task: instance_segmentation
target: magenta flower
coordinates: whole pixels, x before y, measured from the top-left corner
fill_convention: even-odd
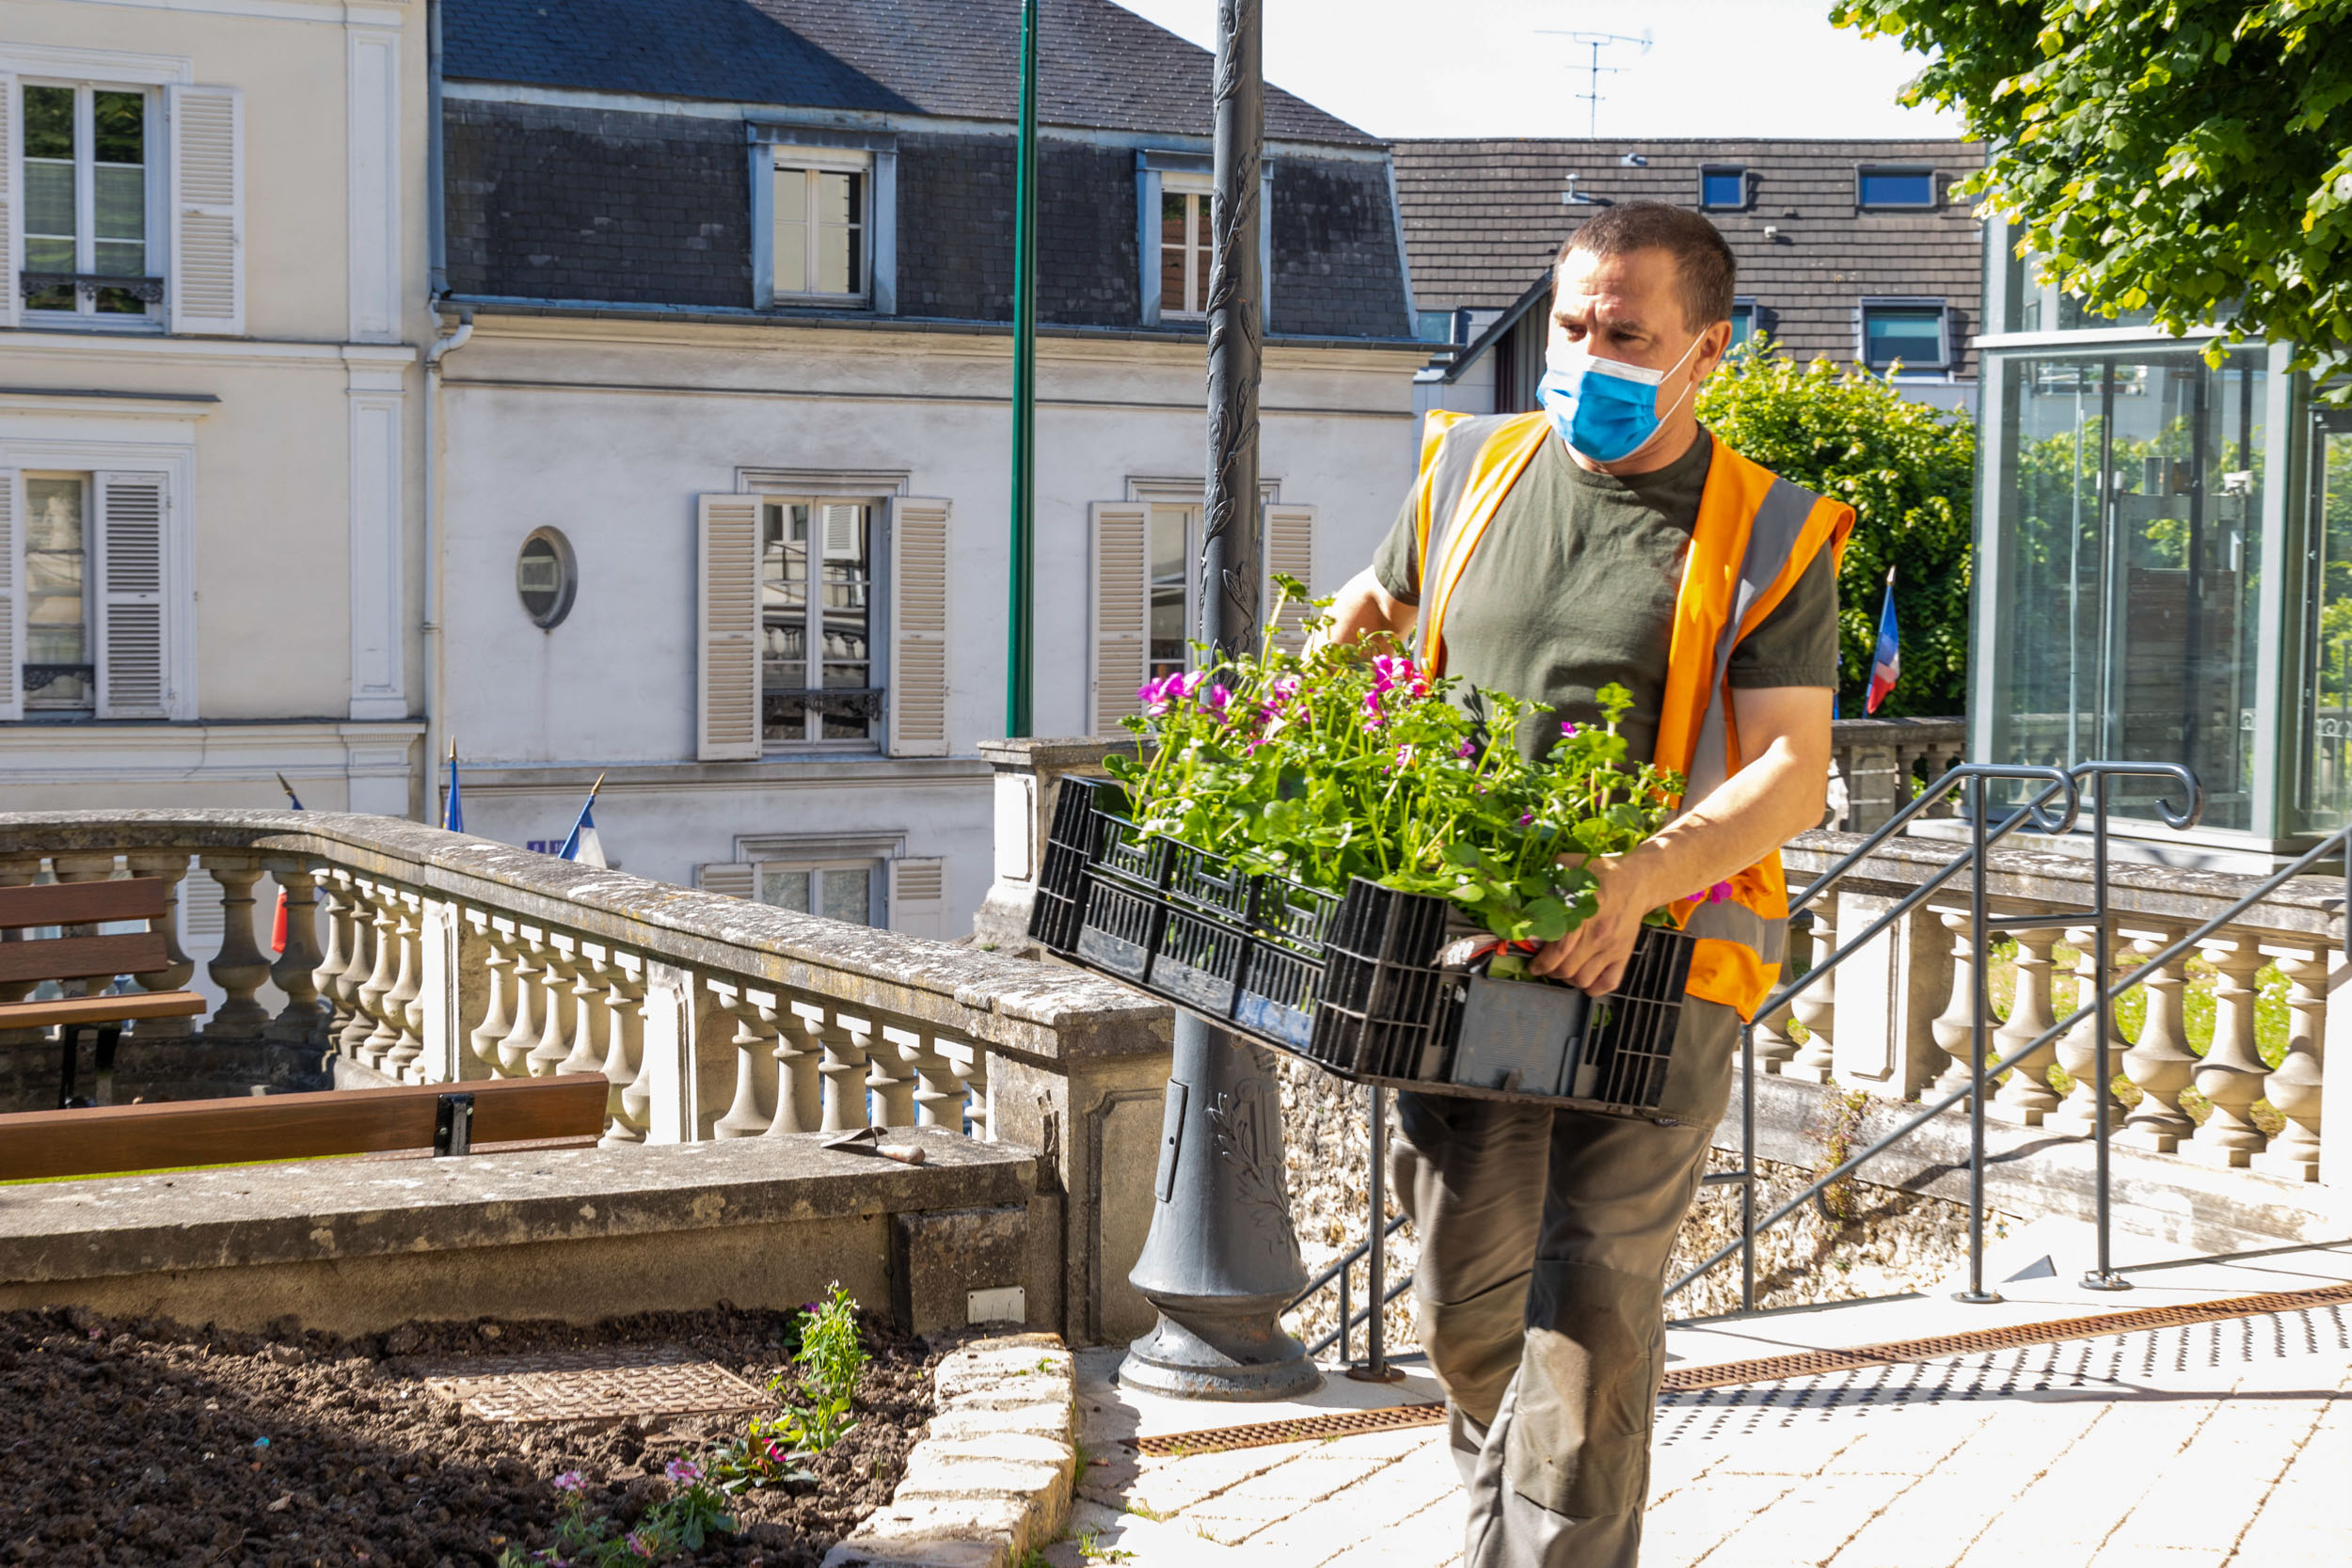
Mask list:
[[[580,1471],[574,1469],[561,1473],[552,1479],[551,1485],[556,1491],[575,1494],[582,1491],[584,1486],[583,1479]]]
[[[1571,738],[1580,733],[1580,726],[1571,721],[1563,721],[1561,728],[1561,735],[1563,738]]]
[[[651,1540],[643,1531],[632,1531],[627,1538],[627,1544],[631,1552],[642,1558],[651,1559],[655,1553],[655,1548]]]
[[[1518,826],[1525,827],[1531,825],[1534,819],[1532,812],[1522,815],[1518,820]]]
[[[1719,881],[1704,892],[1691,895],[1692,903],[1714,904],[1731,900],[1735,894],[1730,881]]]
[[[1475,746],[1471,740],[1466,738],[1458,744],[1454,753],[1459,758],[1472,758],[1475,754]]]
[[[672,1481],[683,1484],[696,1482],[702,1478],[703,1472],[699,1465],[684,1459],[677,1459],[670,1462],[665,1468],[665,1474]]]

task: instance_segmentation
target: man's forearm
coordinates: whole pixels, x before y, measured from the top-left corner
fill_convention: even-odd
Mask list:
[[[1647,841],[1619,859],[1618,866],[1645,911],[1707,891],[1780,848],[1789,838],[1820,824],[1825,770],[1790,741],[1780,740]]]

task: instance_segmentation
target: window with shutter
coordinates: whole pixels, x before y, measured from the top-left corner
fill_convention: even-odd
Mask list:
[[[168,327],[174,333],[237,334],[244,333],[242,95],[233,88],[174,86],[169,91],[172,247],[168,284]]]
[[[945,860],[936,858],[894,859],[888,862],[888,906],[890,928],[898,932],[938,940],[946,939]]]
[[[760,497],[714,493],[698,497],[698,607],[699,650],[697,734],[699,761],[755,760],[761,755],[759,629],[759,559]]]
[[[96,637],[97,717],[114,719],[167,717],[170,690],[167,663],[166,534],[168,503],[165,474],[153,472],[101,472],[96,475],[98,578]]]
[[[1272,579],[1277,573],[1290,577],[1312,589],[1314,508],[1303,505],[1270,503],[1265,507],[1263,538],[1267,579],[1263,606],[1271,613],[1277,599]],[[1274,639],[1276,645],[1293,653],[1303,653],[1306,641],[1305,622],[1311,610],[1308,605],[1294,599],[1283,607]]]
[[[19,287],[16,267],[16,191],[15,175],[20,115],[17,79],[12,75],[0,72],[0,327],[12,327],[18,324]]]
[[[892,504],[890,604],[892,649],[888,702],[888,746],[893,756],[945,756],[948,751],[949,502],[939,499],[899,498]]]
[[[21,519],[24,514],[19,475],[13,470],[0,469],[0,721],[14,721],[24,717],[19,652],[20,603],[23,576]]]
[[[755,895],[755,867],[747,863],[703,863],[695,868],[695,883],[699,890],[748,900]]]
[[[1092,559],[1090,603],[1091,652],[1089,721],[1091,735],[1119,734],[1120,719],[1140,710],[1136,691],[1145,680],[1149,611],[1147,578],[1148,506],[1139,502],[1095,502],[1091,508]]]

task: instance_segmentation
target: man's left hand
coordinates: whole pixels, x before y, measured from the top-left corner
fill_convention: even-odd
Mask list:
[[[1597,859],[1586,866],[1596,879],[1597,905],[1595,913],[1563,938],[1545,945],[1528,963],[1532,973],[1577,986],[1595,997],[1606,994],[1618,988],[1647,912],[1663,900],[1651,897],[1643,867],[1634,858]]]

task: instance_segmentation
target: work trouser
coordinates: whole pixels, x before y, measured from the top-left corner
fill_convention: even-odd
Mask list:
[[[1525,1103],[1401,1093],[1396,1182],[1422,1239],[1414,1283],[1422,1342],[1447,1394],[1451,1438],[1470,1500],[1464,1568],[1632,1568],[1647,1491],[1649,1432],[1664,1360],[1662,1284],[1676,1236],[1700,1180],[1711,1132],[1727,1097],[1740,1022],[1728,1007],[1686,1000],[1674,1054],[1678,1118],[1639,1119]]]

